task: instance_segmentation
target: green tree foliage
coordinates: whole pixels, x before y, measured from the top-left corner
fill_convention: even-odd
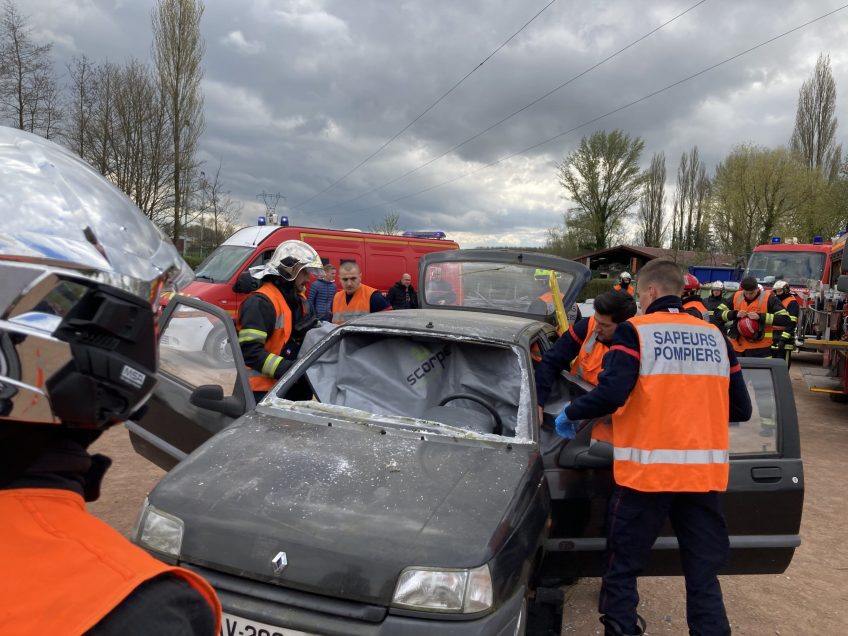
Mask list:
[[[811,77],[805,81],[800,89],[794,130],[790,142],[791,149],[800,157],[802,162],[811,170],[821,170],[829,182],[836,179],[841,161],[841,145],[836,144],[837,119],[835,115],[836,103],[836,85],[832,75],[829,55],[820,54]]]
[[[785,148],[772,149],[748,145],[741,145],[736,147],[716,169],[710,212],[713,230],[713,239],[717,248],[725,253],[740,255],[747,253],[756,245],[764,243],[780,228],[798,218],[808,197],[806,190],[809,173],[801,163]]]
[[[400,223],[400,215],[396,213],[386,214],[383,220],[380,224],[373,225],[369,227],[369,231],[375,233],[387,235],[397,235],[401,234]]]
[[[653,154],[650,168],[645,175],[639,206],[638,221],[639,230],[638,236],[641,245],[651,247],[662,247],[667,225],[664,221],[664,214],[665,194],[664,190],[666,174],[665,156],[663,152]]]
[[[644,176],[639,166],[639,159],[645,143],[638,137],[632,138],[618,129],[611,132],[599,131],[582,139],[578,148],[557,165],[559,182],[577,206],[566,213],[564,235],[572,237],[579,243],[591,236],[592,243],[589,249],[601,249],[609,246],[612,241],[621,237],[624,223],[633,205],[637,203]]]

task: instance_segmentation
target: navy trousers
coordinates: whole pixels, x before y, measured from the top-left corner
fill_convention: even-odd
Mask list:
[[[692,636],[723,636],[731,634],[717,574],[729,559],[729,542],[726,524],[720,508],[718,492],[691,493],[642,492],[617,485],[610,500],[607,534],[606,571],[603,578],[598,611],[617,622],[626,633],[636,633],[636,613],[638,605],[637,578],[647,565],[653,544],[668,517],[677,536],[686,584],[688,626]]]

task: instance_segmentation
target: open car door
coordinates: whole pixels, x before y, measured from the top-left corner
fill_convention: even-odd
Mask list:
[[[788,371],[783,360],[739,358],[753,405],[753,414],[748,422],[730,424],[730,469],[728,490],[723,497],[723,508],[729,530],[731,555],[725,574],[763,574],[784,572],[800,542],[799,532],[803,502],[804,485],[797,416]],[[597,576],[602,574],[602,553],[605,547],[605,525],[608,501],[612,490],[612,446],[605,443],[590,444],[590,426],[584,426],[575,439],[566,443],[550,431],[542,430],[541,441],[547,479],[551,494],[553,526],[546,548],[544,571],[575,576]],[[654,546],[647,575],[682,575],[674,533],[668,522]],[[557,387],[561,395],[573,389],[570,381],[562,379],[570,385]],[[697,396],[693,396],[693,407],[710,408],[705,404],[697,405]]]
[[[581,289],[591,277],[590,269],[577,262],[541,253],[485,249],[470,249],[430,253],[422,256],[419,265],[419,303],[421,308],[440,308],[512,315],[557,324],[555,296],[558,292],[566,311],[573,305]]]
[[[141,418],[126,423],[134,450],[167,471],[206,440],[255,406],[233,321],[224,311],[200,300],[177,295],[170,300],[160,320],[158,384]]]

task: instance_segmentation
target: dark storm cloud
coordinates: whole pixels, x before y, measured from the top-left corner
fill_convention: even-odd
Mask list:
[[[574,76],[691,6],[692,2],[585,2],[559,0],[428,114],[373,159],[325,193],[317,194],[362,161],[479,63],[547,3],[437,0],[429,2],[262,0],[237,2],[208,2],[202,25],[207,47],[204,86],[207,126],[201,145],[202,158],[212,165],[222,162],[222,177],[234,195],[245,202],[245,223],[265,209],[255,195],[263,191],[284,193],[293,223],[368,228],[396,212],[405,228],[440,228],[461,237],[463,244],[541,244],[569,204],[557,183],[555,165],[593,130],[618,128],[645,140],[644,166],[657,150],[666,152],[670,198],[679,155],[697,145],[711,170],[737,143],[783,144],[791,135],[798,89],[821,51],[831,53],[838,90],[846,84],[844,38],[848,13],[841,13],[662,94],[493,167],[413,197],[407,195],[436,186],[582,124],[759,43],[829,10],[822,3],[709,1],[586,76],[453,153],[376,192],[362,195],[420,166]],[[40,35],[53,41],[59,69],[74,55],[83,53],[96,60],[149,59],[151,0],[115,2],[32,0],[20,5]]]

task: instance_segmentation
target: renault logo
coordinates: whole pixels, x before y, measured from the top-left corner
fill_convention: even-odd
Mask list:
[[[273,568],[275,574],[280,574],[284,570],[287,565],[287,557],[286,552],[280,551],[271,561]]]

